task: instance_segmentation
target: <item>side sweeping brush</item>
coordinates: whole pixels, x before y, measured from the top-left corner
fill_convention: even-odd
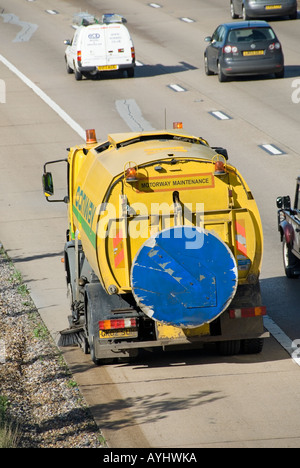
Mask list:
[[[60,337],[58,342],[58,346],[61,347],[82,346],[86,338],[84,328],[81,326],[77,327],[67,329],[60,331]]]

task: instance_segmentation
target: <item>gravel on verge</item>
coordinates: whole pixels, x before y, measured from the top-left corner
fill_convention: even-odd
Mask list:
[[[9,419],[18,425],[18,436],[17,448],[100,448],[105,447],[105,441],[77,387],[67,366],[39,314],[22,279],[0,244],[0,397],[5,398],[9,401],[8,413]]]

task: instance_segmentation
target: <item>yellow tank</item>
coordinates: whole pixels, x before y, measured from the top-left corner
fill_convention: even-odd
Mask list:
[[[173,192],[179,192],[179,203],[182,208],[177,224],[197,225],[216,232],[231,249],[239,265],[239,283],[257,281],[261,265],[263,245],[262,228],[257,205],[247,184],[240,173],[202,139],[176,131],[165,132],[137,133],[109,135],[107,142],[90,145],[86,154],[86,146],[71,149],[69,156],[71,186],[69,212],[72,237],[78,228],[87,258],[106,289],[113,285],[121,292],[130,290],[130,267],[137,252],[145,241],[154,232],[176,224],[176,200]],[[221,172],[217,173],[216,164],[224,167]],[[133,173],[135,177],[132,181],[128,176]],[[126,224],[129,235],[125,236]]]

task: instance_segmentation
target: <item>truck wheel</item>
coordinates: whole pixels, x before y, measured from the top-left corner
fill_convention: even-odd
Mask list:
[[[92,324],[91,312],[90,311],[89,303],[87,300],[86,311],[87,311],[86,318],[87,322],[88,338],[88,344],[91,358],[95,365],[99,366],[100,364],[100,360],[96,357],[95,352],[94,341],[95,337],[94,336],[94,332]]]
[[[290,279],[295,279],[299,278],[299,274],[295,271],[299,269],[299,262],[298,260],[292,252],[286,241],[285,237],[284,236],[283,243],[283,259],[286,276]]]
[[[261,353],[262,349],[263,349],[264,341],[261,337],[257,339],[250,339],[242,340],[241,347],[241,352],[244,354],[257,354]]]
[[[241,341],[239,340],[231,340],[227,341],[217,342],[217,347],[219,354],[225,356],[229,356],[236,355],[240,353],[241,345]]]

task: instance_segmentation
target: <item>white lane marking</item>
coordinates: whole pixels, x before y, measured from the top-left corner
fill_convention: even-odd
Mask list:
[[[150,3],[149,6],[153,8],[161,8],[161,5],[154,3]]]
[[[297,344],[300,344],[299,340],[293,341],[284,333],[281,329],[269,316],[264,316],[264,324],[266,328],[269,332],[278,342],[288,353],[291,357],[294,362],[300,367],[300,352],[297,351],[298,347]]]
[[[48,14],[52,15],[56,15],[60,13],[59,12],[55,10],[45,10]]]
[[[142,113],[139,107],[134,99],[128,99],[126,100],[120,100],[116,101],[115,105],[118,112],[121,117],[126,123],[132,131],[137,132],[147,131],[150,132],[155,130],[148,121],[143,118]]]
[[[282,150],[271,144],[266,144],[264,145],[259,146],[270,154],[273,155],[281,155],[285,154]]]
[[[189,23],[193,23],[196,21],[192,19],[187,17],[183,17],[179,19],[181,20],[181,21]]]
[[[220,111],[214,111],[209,113],[211,114],[211,115],[220,120],[231,120],[231,117]]]
[[[15,25],[16,25],[22,28],[13,41],[14,42],[24,42],[29,41],[38,28],[38,25],[22,21],[20,21],[19,17],[13,14],[2,14],[0,15],[3,19],[4,23],[9,23]]]
[[[169,87],[173,90],[177,92],[187,92],[185,91],[187,90],[182,87],[176,84],[170,84]]]
[[[46,94],[28,78],[21,72],[10,62],[4,57],[5,56],[0,55],[0,61],[12,72],[17,76],[30,88],[34,91],[37,96],[38,96],[53,110],[84,140],[86,139],[86,134],[84,129],[77,123],[57,104]]]

